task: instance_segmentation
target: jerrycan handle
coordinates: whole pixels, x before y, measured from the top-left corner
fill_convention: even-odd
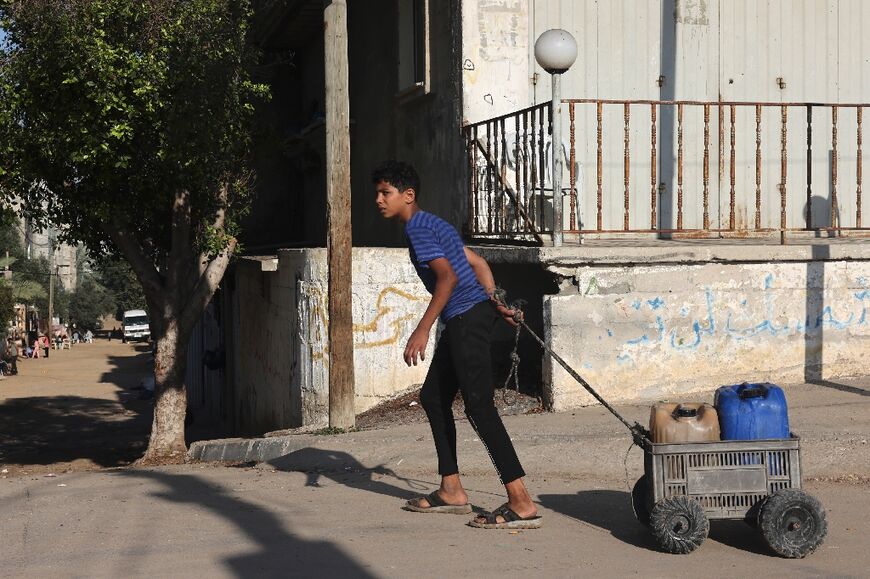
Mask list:
[[[742,383],[739,394],[739,398],[743,400],[750,398],[754,398],[766,396],[768,391],[767,385],[759,384],[751,386],[747,383]]]
[[[696,417],[698,413],[697,409],[693,408],[686,407],[682,405],[679,405],[674,409],[672,417],[677,418],[692,418]]]

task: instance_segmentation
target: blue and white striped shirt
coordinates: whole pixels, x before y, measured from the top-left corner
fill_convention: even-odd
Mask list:
[[[489,299],[483,288],[477,279],[464,253],[464,245],[456,229],[444,220],[430,213],[418,210],[405,225],[405,232],[409,245],[410,258],[421,280],[430,294],[435,292],[436,276],[429,266],[429,262],[438,258],[446,258],[457,276],[458,281],[441,315],[444,322],[471,309],[476,304]]]

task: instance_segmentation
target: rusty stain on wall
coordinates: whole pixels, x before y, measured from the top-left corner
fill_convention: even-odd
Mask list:
[[[528,25],[527,8],[524,9],[522,0],[478,0],[479,55],[486,62],[500,62],[505,61],[520,64],[525,57],[524,53],[515,49],[521,46],[525,46],[528,41]]]
[[[677,23],[687,25],[695,25],[706,26],[710,23],[707,14],[707,0],[678,0],[676,3],[674,18]]]

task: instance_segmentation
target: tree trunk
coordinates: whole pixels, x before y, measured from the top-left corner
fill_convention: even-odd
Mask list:
[[[176,322],[172,321],[158,331],[154,364],[155,390],[155,404],[151,434],[146,452],[139,464],[156,464],[166,462],[176,462],[186,455],[185,430],[185,418],[187,406],[185,379],[188,342],[179,330]]]
[[[156,343],[154,366],[155,388],[155,404],[151,435],[146,453],[137,464],[155,464],[180,461],[186,457],[185,422],[187,403],[185,380],[188,346],[192,332],[222,279],[237,244],[236,238],[230,237],[224,250],[212,257],[191,251],[189,195],[183,191],[176,195],[172,209],[173,223],[171,248],[166,256],[163,270],[159,271],[141,244],[122,229],[106,224],[107,233],[129,262],[143,287],[148,305],[152,336]],[[219,209],[211,226],[215,231],[223,231],[225,215],[224,209]],[[219,201],[226,203],[227,188],[222,188],[217,197]]]

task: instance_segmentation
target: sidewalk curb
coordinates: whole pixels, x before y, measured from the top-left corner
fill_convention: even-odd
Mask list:
[[[192,443],[188,452],[188,457],[193,460],[207,462],[265,462],[315,445],[315,441],[310,436],[298,435],[297,436],[249,439],[239,438],[223,439],[199,441]]]

